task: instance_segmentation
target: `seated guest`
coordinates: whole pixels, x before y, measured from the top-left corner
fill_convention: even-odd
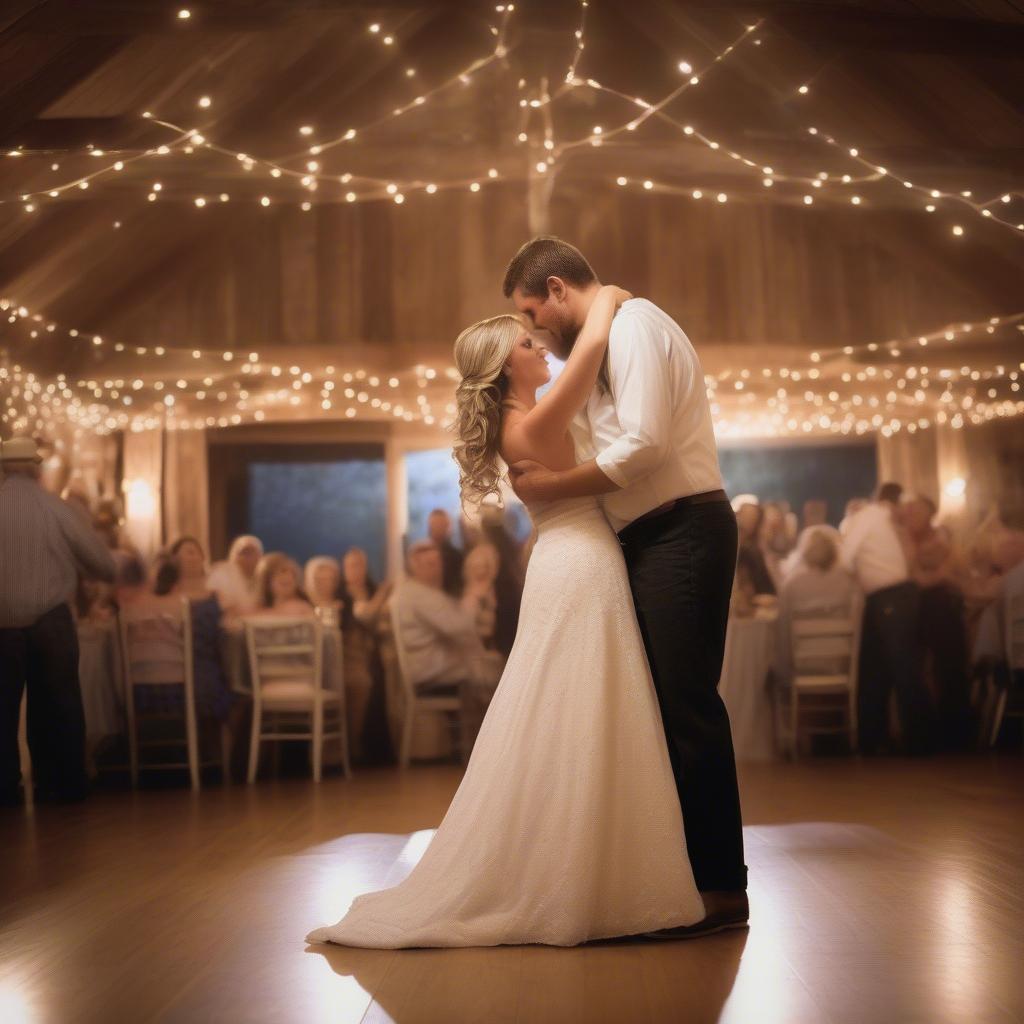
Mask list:
[[[153,593],[147,596],[134,594],[129,604],[133,614],[158,617],[164,614],[177,614],[183,598],[188,599],[191,619],[196,716],[223,720],[227,718],[232,701],[230,686],[222,663],[220,641],[222,611],[215,594],[206,591],[205,596],[189,597],[189,590],[196,590],[195,578],[205,579],[205,574],[198,575],[194,564],[190,567],[195,574],[191,585],[182,581],[182,559],[168,552],[159,558],[156,566]],[[164,686],[141,684],[135,688],[136,706],[144,713],[178,713],[183,709],[181,692]],[[193,552],[186,555],[185,562],[196,556]]]
[[[806,567],[805,554],[809,544],[815,536],[822,535],[830,538],[838,545],[841,540],[841,535],[837,529],[825,523],[807,526],[801,533],[794,548],[786,558],[779,566],[779,575],[783,583],[797,572]]]
[[[114,583],[114,598],[115,604],[118,609],[124,608],[152,594],[152,589],[148,584],[146,567],[141,557],[136,553],[132,553],[124,559],[118,567]]]
[[[306,595],[315,608],[340,612],[341,602],[338,593],[341,580],[341,569],[337,560],[326,556],[317,556],[307,561],[303,574]]]
[[[759,538],[762,548],[769,557],[773,557],[777,560],[786,556],[792,548],[796,538],[792,532],[787,506],[780,502],[768,501],[763,505],[763,518]]]
[[[739,538],[737,569],[737,583],[743,592],[749,591],[753,595],[775,595],[776,589],[761,546],[761,531],[764,515],[760,504],[746,503],[741,506],[737,514],[737,523]]]
[[[442,509],[434,509],[428,517],[428,537],[437,547],[441,554],[444,570],[444,590],[452,596],[458,596],[462,582],[462,565],[464,557],[462,550],[455,546],[451,539],[452,527],[450,516]]]
[[[410,685],[427,691],[439,684],[459,684],[462,697],[462,719],[464,755],[472,745],[500,674],[500,668],[493,658],[488,658],[478,637],[474,617],[443,589],[443,563],[439,549],[431,541],[420,541],[410,548],[408,562],[410,576],[397,588],[394,599],[397,610],[398,639],[407,654]]]
[[[209,585],[205,554],[199,542],[192,536],[183,536],[174,541],[167,553],[178,569],[177,579],[171,593],[194,600],[204,600],[216,595]]]
[[[227,615],[236,617],[244,615],[259,607],[259,590],[257,576],[258,565],[264,551],[260,539],[250,535],[244,535],[235,539],[230,548],[227,560],[217,563],[212,567],[206,585],[216,592],[219,600]]]
[[[444,567],[441,551],[434,542],[425,540],[411,545],[408,557],[409,577],[397,588],[394,599],[398,609],[398,627],[407,656],[412,684],[417,686],[465,679],[470,675],[470,660],[480,649],[474,617],[443,589]]]
[[[315,615],[313,606],[302,591],[300,586],[301,574],[298,564],[284,553],[272,552],[264,556],[258,569],[259,591],[259,607],[250,615],[264,617],[302,617]]]
[[[889,741],[888,717],[890,692],[896,692],[903,735],[908,753],[923,753],[929,747],[931,707],[921,676],[918,646],[914,641],[918,634],[919,592],[910,578],[910,569],[898,530],[896,511],[903,491],[899,484],[887,483],[880,486],[876,500],[860,509],[849,518],[840,551],[844,566],[853,573],[866,596],[861,635],[858,705],[861,753],[883,752]]]
[[[792,676],[792,625],[795,620],[810,618],[852,619],[857,617],[857,590],[853,577],[838,564],[839,547],[836,538],[818,529],[810,533],[802,554],[802,565],[787,578],[780,591],[775,670],[778,679],[785,686]]]
[[[499,557],[497,549],[489,543],[481,543],[470,550],[465,559],[463,567],[462,607],[474,617],[478,634],[486,647],[494,647],[497,602],[495,586],[499,570]]]
[[[337,594],[341,609],[346,708],[352,757],[358,761],[379,763],[393,759],[389,726],[385,676],[380,646],[384,610],[392,589],[390,582],[378,586],[370,576],[368,557],[363,549],[354,547],[345,552]]]
[[[803,530],[813,527],[827,524],[827,502],[819,499],[810,499],[804,502],[802,513],[803,520],[802,523]]]
[[[935,527],[933,520],[938,509],[928,497],[917,496],[903,503],[900,511],[910,563],[910,572],[919,589],[919,643],[923,677],[935,700],[939,742],[946,747],[954,750],[965,746],[973,732],[969,694],[969,651],[964,596],[957,578],[953,541],[946,531]]]

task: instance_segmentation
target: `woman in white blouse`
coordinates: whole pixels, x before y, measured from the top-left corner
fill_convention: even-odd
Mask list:
[[[227,560],[216,563],[212,568],[207,579],[207,587],[216,592],[226,616],[240,617],[253,611],[259,606],[260,601],[257,571],[263,552],[263,544],[257,537],[250,535],[241,535],[231,545]]]

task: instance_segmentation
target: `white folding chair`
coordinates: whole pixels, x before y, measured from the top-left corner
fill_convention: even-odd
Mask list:
[[[403,639],[400,619],[399,602],[397,597],[391,601],[390,609],[393,637],[404,701],[399,759],[400,766],[404,769],[408,767],[410,761],[413,730],[416,716],[424,712],[441,712],[450,718],[455,736],[455,743],[459,756],[463,759],[462,714],[462,703],[459,682],[430,684],[429,690],[418,689],[412,681],[409,665],[409,655]]]
[[[220,731],[220,757],[216,760],[201,760],[195,704],[194,665],[191,608],[187,598],[183,597],[175,611],[155,613],[153,609],[126,607],[119,614],[119,635],[124,678],[131,779],[133,787],[137,787],[140,768],[160,770],[188,769],[192,788],[199,789],[201,768],[214,763],[221,766],[225,783],[229,777],[229,746],[225,726]],[[139,739],[139,721],[181,720],[182,714],[163,712],[138,712],[135,700],[136,685],[182,687],[184,695],[183,712],[187,760],[140,763],[141,748],[154,747],[164,748],[181,746],[181,738],[161,738]]]
[[[1008,707],[1011,691],[1015,690],[1015,674],[1024,672],[1024,594],[1012,594],[1005,597],[1004,620],[1007,675],[1006,686],[1000,689],[993,714],[989,745],[995,746],[1004,720],[1008,717],[1024,718],[1024,706]]]
[[[324,639],[322,623],[314,617],[250,619],[245,622],[246,641],[252,682],[253,712],[248,772],[248,783],[254,783],[257,776],[261,743],[267,741],[310,740],[313,781],[321,782],[324,741],[337,739],[341,747],[343,771],[347,779],[351,776],[343,694],[324,688],[322,680]],[[270,731],[263,731],[265,716]]]
[[[782,731],[790,752],[795,759],[798,755],[801,734],[847,734],[851,751],[857,747],[857,683],[859,644],[859,632],[857,619],[847,618],[798,618],[793,621],[791,629],[793,675],[788,691],[788,714],[784,716]],[[821,700],[822,697],[841,697],[842,701]],[[812,710],[818,720],[807,718]]]

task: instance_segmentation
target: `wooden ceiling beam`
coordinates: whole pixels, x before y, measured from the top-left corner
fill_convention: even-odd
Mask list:
[[[229,32],[248,32],[271,31],[296,20],[318,18],[334,13],[347,14],[363,12],[368,19],[412,11],[437,9],[429,0],[328,0],[255,0],[242,4],[202,4],[191,8],[191,17],[184,21],[176,17],[178,6],[158,0],[84,3],[79,0],[50,0],[30,7],[11,25],[16,31],[91,37],[134,35],[152,33],[208,31]],[[445,8],[480,14],[480,6],[470,0],[447,0]],[[185,1],[179,6],[190,7]]]

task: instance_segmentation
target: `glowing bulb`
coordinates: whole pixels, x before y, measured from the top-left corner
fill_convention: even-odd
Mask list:
[[[625,176],[621,176],[616,179],[619,186],[624,186],[628,184],[628,180]]]
[[[201,108],[208,108],[211,106],[212,102],[211,98],[208,96],[202,96],[198,101],[198,106]]]
[[[955,225],[952,229],[953,236],[961,236],[965,233],[963,227],[959,225]]]
[[[178,9],[177,16],[179,20],[188,20],[191,16],[191,11],[188,9]]]
[[[853,205],[859,205],[861,202],[861,197],[854,195],[850,200]]]
[[[312,126],[308,125],[304,125],[299,128],[299,133],[304,136],[308,136],[312,135],[314,130]]]
[[[799,94],[806,95],[809,91],[809,87],[806,85],[801,85],[798,90]]]
[[[727,195],[724,193],[719,193],[716,198],[719,203],[725,203],[727,200]]]
[[[206,203],[206,199],[202,197],[197,197],[194,201],[196,207],[200,208],[205,207]]]
[[[264,207],[268,207],[271,202],[270,198],[266,196],[262,196],[260,200],[260,204]]]
[[[425,187],[425,191],[429,194],[433,194],[437,192],[437,184],[430,183]]]
[[[679,70],[684,74],[688,75],[692,73],[692,67],[690,63],[686,61],[681,61],[678,65]]]

